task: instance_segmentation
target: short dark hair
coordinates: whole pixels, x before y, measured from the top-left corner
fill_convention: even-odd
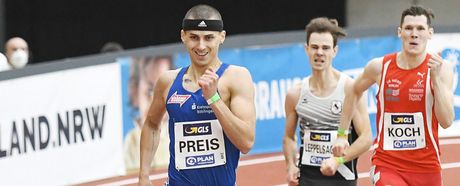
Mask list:
[[[121,44],[116,42],[108,42],[106,43],[105,43],[101,49],[100,53],[115,52],[122,51],[124,50]]]
[[[184,19],[194,19],[192,20],[199,19],[217,20],[221,20],[222,22],[222,17],[218,10],[213,7],[210,6],[205,4],[201,4],[199,5],[193,6],[193,7],[189,9],[184,17]]]
[[[400,24],[401,27],[402,25],[405,17],[409,15],[410,16],[419,16],[423,15],[426,16],[427,20],[427,23],[429,27],[432,27],[431,22],[432,19],[434,19],[434,14],[432,10],[428,8],[424,8],[423,6],[419,5],[414,5],[409,8],[405,9],[402,13]]]
[[[339,28],[338,23],[336,19],[330,19],[326,17],[320,17],[312,19],[308,25],[306,25],[306,35],[307,33],[306,40],[307,44],[308,44],[311,34],[316,32],[317,33],[324,33],[328,32],[332,34],[333,40],[333,46],[336,47],[338,38],[345,37],[346,35],[345,31],[340,27]]]

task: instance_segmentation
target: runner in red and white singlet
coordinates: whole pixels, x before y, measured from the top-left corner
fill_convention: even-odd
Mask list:
[[[372,161],[374,165],[389,167],[399,170],[411,172],[439,172],[440,166],[438,136],[438,122],[433,110],[433,92],[431,88],[431,82],[429,73],[428,62],[431,56],[427,54],[425,60],[417,68],[406,70],[398,67],[396,59],[397,53],[384,56],[383,63],[381,81],[379,91],[377,95],[377,104],[378,108],[377,117],[377,126],[378,134],[374,142],[375,152]]]
[[[438,186],[442,185],[440,155],[438,135],[438,127],[449,128],[453,122],[454,117],[453,96],[453,69],[450,63],[446,63],[437,53],[430,54],[426,51],[426,47],[434,32],[431,21],[434,16],[431,10],[415,5],[403,11],[398,31],[398,35],[402,42],[402,51],[373,59],[367,64],[362,75],[357,78],[351,90],[347,91],[339,130],[347,129],[357,102],[364,92],[374,84],[379,85],[379,91],[377,95],[377,134],[374,144],[374,153],[372,159],[371,179],[374,185],[381,186],[385,185],[404,186],[410,186],[423,185]],[[339,137],[333,148],[334,155],[342,154],[349,144]]]

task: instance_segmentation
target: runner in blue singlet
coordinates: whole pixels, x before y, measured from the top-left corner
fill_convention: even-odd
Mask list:
[[[254,142],[255,126],[254,88],[251,76],[248,70],[242,67],[222,63],[217,57],[218,49],[225,39],[225,33],[221,16],[217,10],[207,5],[198,5],[191,8],[184,17],[181,34],[181,38],[189,53],[191,61],[190,66],[178,70],[165,72],[157,82],[152,103],[142,131],[141,140],[141,169],[139,175],[140,185],[152,185],[148,178],[150,171],[150,163],[158,146],[161,119],[166,111],[169,115],[170,159],[167,185],[204,185],[234,186],[236,182],[236,170],[241,152],[246,154],[252,147]]]

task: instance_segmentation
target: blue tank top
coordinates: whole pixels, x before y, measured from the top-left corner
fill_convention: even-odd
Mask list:
[[[208,137],[218,130],[220,126],[214,113],[202,95],[202,90],[200,89],[195,92],[191,92],[185,89],[182,85],[183,77],[189,67],[181,69],[173,83],[168,93],[166,104],[167,111],[169,115],[169,131],[170,143],[169,147],[170,155],[170,161],[168,171],[169,181],[169,185],[191,185],[212,186],[216,185],[223,186],[234,186],[236,181],[236,170],[241,152],[234,146],[222,131],[221,136],[216,138]],[[223,63],[216,73],[221,77],[223,73],[229,65]],[[219,148],[226,153],[223,157],[221,153],[205,154]],[[222,144],[222,140],[225,144],[223,149],[219,147],[219,143]],[[218,157],[222,158],[219,166]],[[178,151],[176,155],[176,148]]]

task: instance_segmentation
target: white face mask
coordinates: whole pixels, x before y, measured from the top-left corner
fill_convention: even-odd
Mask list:
[[[28,62],[28,53],[23,50],[17,50],[13,52],[11,56],[10,61],[9,61],[13,68],[21,68],[25,66]]]
[[[0,72],[3,71],[10,70],[11,68],[7,61],[6,57],[1,53],[0,54]]]

